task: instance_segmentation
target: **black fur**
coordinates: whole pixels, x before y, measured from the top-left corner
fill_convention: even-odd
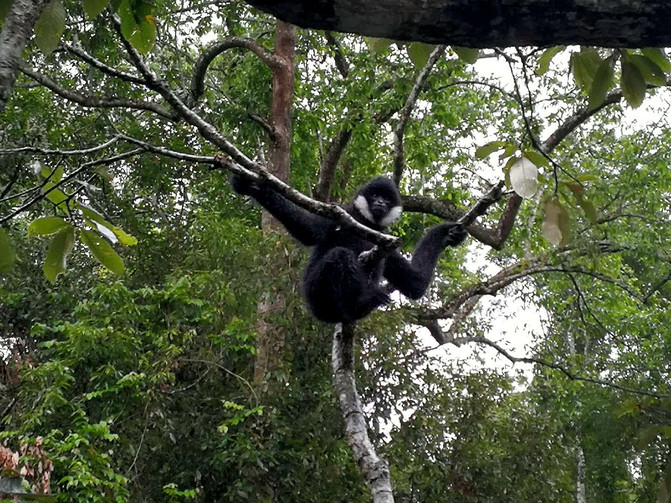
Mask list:
[[[383,275],[392,286],[411,299],[418,299],[424,294],[430,282],[440,253],[447,246],[456,246],[465,240],[467,233],[460,224],[448,223],[438,225],[430,229],[418,244],[410,262],[397,250],[393,251],[380,263],[363,265],[358,259],[359,254],[372,248],[374,244],[326,218],[315,215],[297,206],[267,186],[249,182],[244,178],[234,175],[232,179],[233,189],[240,194],[251,196],[281,222],[290,234],[304,244],[313,248],[303,279],[303,293],[314,316],[323,321],[332,323],[353,321],[364,317],[378,307],[389,302],[391,297],[380,287],[380,280]],[[400,196],[396,187],[390,179],[378,176],[359,190],[356,199],[343,207],[358,221],[377,230],[384,230],[393,208],[397,206],[400,217]],[[354,202],[361,196],[367,204],[358,203]]]

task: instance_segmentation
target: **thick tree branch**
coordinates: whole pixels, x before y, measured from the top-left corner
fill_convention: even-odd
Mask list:
[[[264,171],[261,165],[253,161],[230,142],[211,124],[206,121],[191,109],[147,66],[139,53],[121,34],[120,23],[115,17],[115,24],[122,42],[132,62],[143,77],[147,87],[159,93],[174,109],[180,117],[188,123],[196,127],[202,136],[230,156],[237,163],[249,171],[254,172]]]
[[[424,87],[427,79],[431,71],[446,50],[446,46],[441,45],[434,48],[429,57],[426,63],[418,75],[412,89],[407,98],[401,111],[399,120],[394,131],[393,179],[398,187],[402,177],[404,165],[404,149],[403,136],[412,112],[421,91]]]
[[[333,50],[334,54],[334,58],[336,66],[342,77],[345,78],[349,75],[349,65],[343,54],[342,49],[337,39],[331,32],[327,31],[325,35],[328,44]]]
[[[374,2],[363,2],[359,0],[333,0],[316,2],[309,0],[246,0],[251,4],[283,20],[305,28],[337,31],[391,39],[471,47],[549,46],[568,45],[615,47],[671,47],[671,4],[664,0],[599,1],[567,0],[552,2],[537,0],[474,2],[467,0],[429,0],[419,3],[414,0],[389,0]]]
[[[33,70],[26,67],[22,67],[21,72],[35,80],[66,100],[76,103],[87,108],[123,108],[150,111],[168,119],[174,120],[177,116],[169,110],[158,104],[137,100],[118,98],[99,97],[92,95],[84,95],[60,86],[49,78]]]
[[[277,67],[282,62],[259,43],[252,39],[237,37],[233,37],[214,43],[202,53],[195,66],[190,88],[190,95],[194,102],[198,101],[204,92],[204,82],[206,73],[209,66],[214,59],[221,54],[226,51],[233,48],[245,48],[253,53],[271,69]]]
[[[361,402],[356,387],[354,372],[354,325],[343,325],[338,323],[334,332],[332,352],[332,365],[334,386],[338,395],[342,413],[345,423],[347,440],[359,467],[371,490],[374,503],[394,503],[389,468],[386,461],[378,457],[367,433],[367,426]]]
[[[22,54],[33,31],[33,26],[49,0],[13,0],[8,14],[2,25],[0,33],[0,114],[4,111],[16,79]]]

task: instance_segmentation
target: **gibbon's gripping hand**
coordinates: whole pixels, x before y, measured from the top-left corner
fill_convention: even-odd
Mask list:
[[[468,233],[461,223],[451,223],[449,224],[445,224],[448,228],[447,234],[444,243],[445,246],[451,246],[456,247],[464,241],[468,235]]]
[[[232,187],[235,192],[241,195],[249,196],[253,196],[260,191],[259,185],[255,182],[251,181],[247,178],[235,173],[230,176],[230,182]]]

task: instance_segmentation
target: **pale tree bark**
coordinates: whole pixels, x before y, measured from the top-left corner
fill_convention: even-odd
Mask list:
[[[546,0],[518,0],[514,2],[499,0],[484,1],[461,0],[429,0],[422,2],[411,0],[382,0],[376,1],[344,0],[245,0],[250,4],[286,21],[302,27],[352,33],[389,39],[473,47],[544,46],[576,44],[610,47],[671,47],[671,3],[665,0],[566,0],[550,2]]]
[[[49,0],[14,0],[0,32],[0,114],[4,111],[15,82],[22,54],[32,33],[34,25],[45,6],[49,3]],[[10,0],[1,0],[5,2]]]

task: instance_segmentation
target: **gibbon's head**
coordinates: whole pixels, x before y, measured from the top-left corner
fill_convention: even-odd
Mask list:
[[[367,221],[376,226],[383,228],[389,227],[399,219],[402,213],[402,209],[400,195],[396,186],[391,179],[384,177],[377,177],[359,189],[358,193],[354,200],[354,206],[358,211]]]

